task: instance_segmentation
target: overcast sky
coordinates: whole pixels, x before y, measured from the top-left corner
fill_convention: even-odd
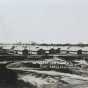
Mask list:
[[[29,41],[29,40],[37,42],[44,42],[48,43],[50,42],[67,43],[71,43],[84,42],[88,43],[88,0],[0,0],[0,41],[11,41],[9,42],[18,41]]]

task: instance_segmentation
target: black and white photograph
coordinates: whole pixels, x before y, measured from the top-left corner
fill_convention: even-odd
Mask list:
[[[88,88],[88,10],[88,0],[0,0],[0,88]]]

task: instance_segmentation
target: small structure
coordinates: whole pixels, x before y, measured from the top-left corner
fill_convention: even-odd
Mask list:
[[[24,49],[22,52],[22,56],[23,55],[27,56],[28,54],[28,49]]]
[[[82,54],[82,49],[81,49],[77,51],[77,54],[80,55]]]
[[[52,48],[49,50],[49,54],[56,54],[56,50],[53,48]]]
[[[38,55],[45,55],[45,50],[43,49],[39,49],[37,52]]]
[[[56,54],[60,54],[61,52],[61,48],[57,48],[56,50]]]
[[[66,54],[69,54],[69,51],[67,49]]]

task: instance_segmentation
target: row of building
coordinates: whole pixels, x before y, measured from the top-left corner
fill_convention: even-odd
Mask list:
[[[55,54],[60,54],[64,51],[66,53],[64,54],[69,54],[71,52],[67,50],[62,50],[60,49],[62,48],[58,48],[56,49],[52,48],[49,50],[40,49],[36,51],[31,51],[27,49],[24,49],[22,52],[23,56],[24,55],[32,54],[32,52],[36,52],[37,55],[42,55]],[[83,51],[80,49],[81,50],[77,50],[76,53],[76,54],[80,55],[78,54],[82,54]],[[30,54],[30,52],[31,52],[31,53]]]

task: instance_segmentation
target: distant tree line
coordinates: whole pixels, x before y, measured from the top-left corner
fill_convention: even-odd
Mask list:
[[[42,46],[78,46],[83,47],[88,46],[88,44],[50,44],[42,43],[37,45]]]
[[[11,43],[13,44],[9,43],[8,44],[6,43],[0,43],[0,45],[32,45],[45,46],[78,46],[83,47],[88,46],[88,44],[79,43],[77,44],[73,44],[67,43],[63,44],[57,43],[58,44],[54,43],[49,44],[47,43],[35,43],[37,42],[25,43],[19,42],[17,43]]]

